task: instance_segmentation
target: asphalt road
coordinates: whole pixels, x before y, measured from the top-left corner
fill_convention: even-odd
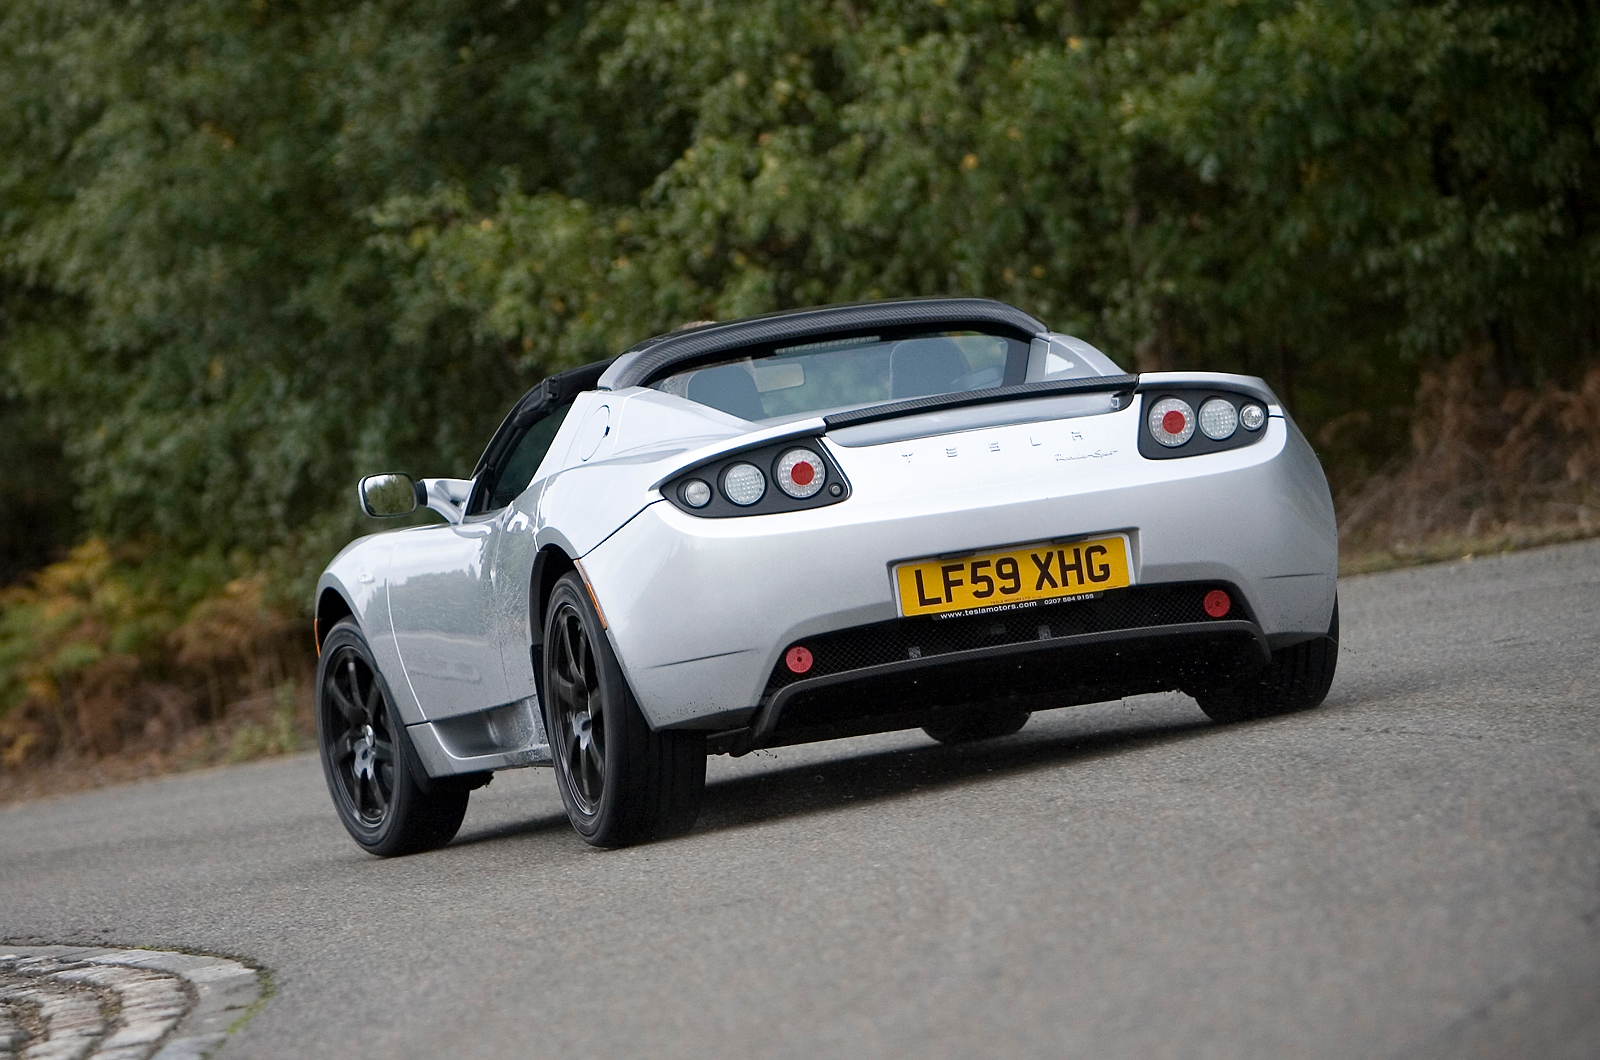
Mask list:
[[[549,772],[504,773],[475,797],[460,838],[442,852],[387,862],[364,856],[336,824],[315,759],[304,755],[0,810],[0,940],[193,949],[247,958],[268,970],[276,995],[222,1050],[221,1058],[562,1056],[575,1057],[1600,1057],[1600,541],[1344,581],[1341,669],[1326,706],[1308,714],[1229,728],[1214,726],[1182,695],[1159,696],[1037,715],[1019,735],[976,747],[945,749],[915,733],[865,738],[712,763],[705,813],[688,838],[619,852],[591,851],[567,828]]]

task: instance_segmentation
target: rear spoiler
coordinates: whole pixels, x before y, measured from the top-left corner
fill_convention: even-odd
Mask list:
[[[922,413],[1012,401],[1027,398],[1089,393],[1132,392],[1140,384],[1140,377],[1135,375],[1114,375],[1062,380],[1051,380],[975,391],[946,394],[910,399],[835,413],[823,417],[827,429],[832,430]]]

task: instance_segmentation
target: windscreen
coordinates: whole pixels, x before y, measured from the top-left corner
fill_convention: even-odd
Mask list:
[[[898,336],[870,335],[787,346],[678,372],[650,383],[651,388],[681,396],[745,420],[760,421],[915,398],[994,388],[1021,380],[1026,369],[1029,345],[1013,338],[968,331],[945,331]]]

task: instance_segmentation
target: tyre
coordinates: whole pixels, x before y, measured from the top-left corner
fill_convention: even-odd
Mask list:
[[[363,849],[378,856],[397,856],[437,848],[449,843],[460,827],[468,802],[468,791],[458,786],[451,790],[430,781],[423,772],[362,632],[351,619],[336,623],[324,642],[317,672],[316,711],[318,742],[324,774],[337,812],[348,832]]]
[[[964,712],[924,727],[923,731],[931,738],[943,744],[953,745],[1000,737],[1016,733],[1025,725],[1031,716],[1031,712],[1022,710],[980,710]]]
[[[615,847],[682,834],[690,829],[699,813],[706,768],[705,735],[696,731],[650,730],[625,679],[584,585],[575,571],[559,579],[550,596],[544,626],[541,693],[558,787],[573,828],[592,846]]]
[[[1232,723],[1314,708],[1322,703],[1331,685],[1337,663],[1339,635],[1339,613],[1336,599],[1328,634],[1273,652],[1269,663],[1258,672],[1234,682],[1198,688],[1192,694],[1206,715],[1217,723]]]

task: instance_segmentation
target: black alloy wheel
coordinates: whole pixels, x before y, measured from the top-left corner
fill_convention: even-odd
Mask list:
[[[429,781],[421,769],[363,635],[351,619],[337,623],[324,642],[317,675],[316,710],[319,751],[327,784],[340,820],[362,849],[381,856],[395,856],[434,848],[448,843],[460,827],[469,797],[466,790],[449,790]]]
[[[705,778],[705,737],[703,732],[650,729],[627,683],[583,583],[575,571],[559,579],[548,602],[544,626],[541,693],[559,790],[574,829],[592,846],[617,847],[688,832],[698,815]]]
[[[599,679],[594,654],[577,607],[565,601],[552,620],[552,648],[548,662],[555,720],[553,748],[560,754],[562,771],[568,779],[572,798],[582,816],[598,815],[605,781],[605,724]]]

